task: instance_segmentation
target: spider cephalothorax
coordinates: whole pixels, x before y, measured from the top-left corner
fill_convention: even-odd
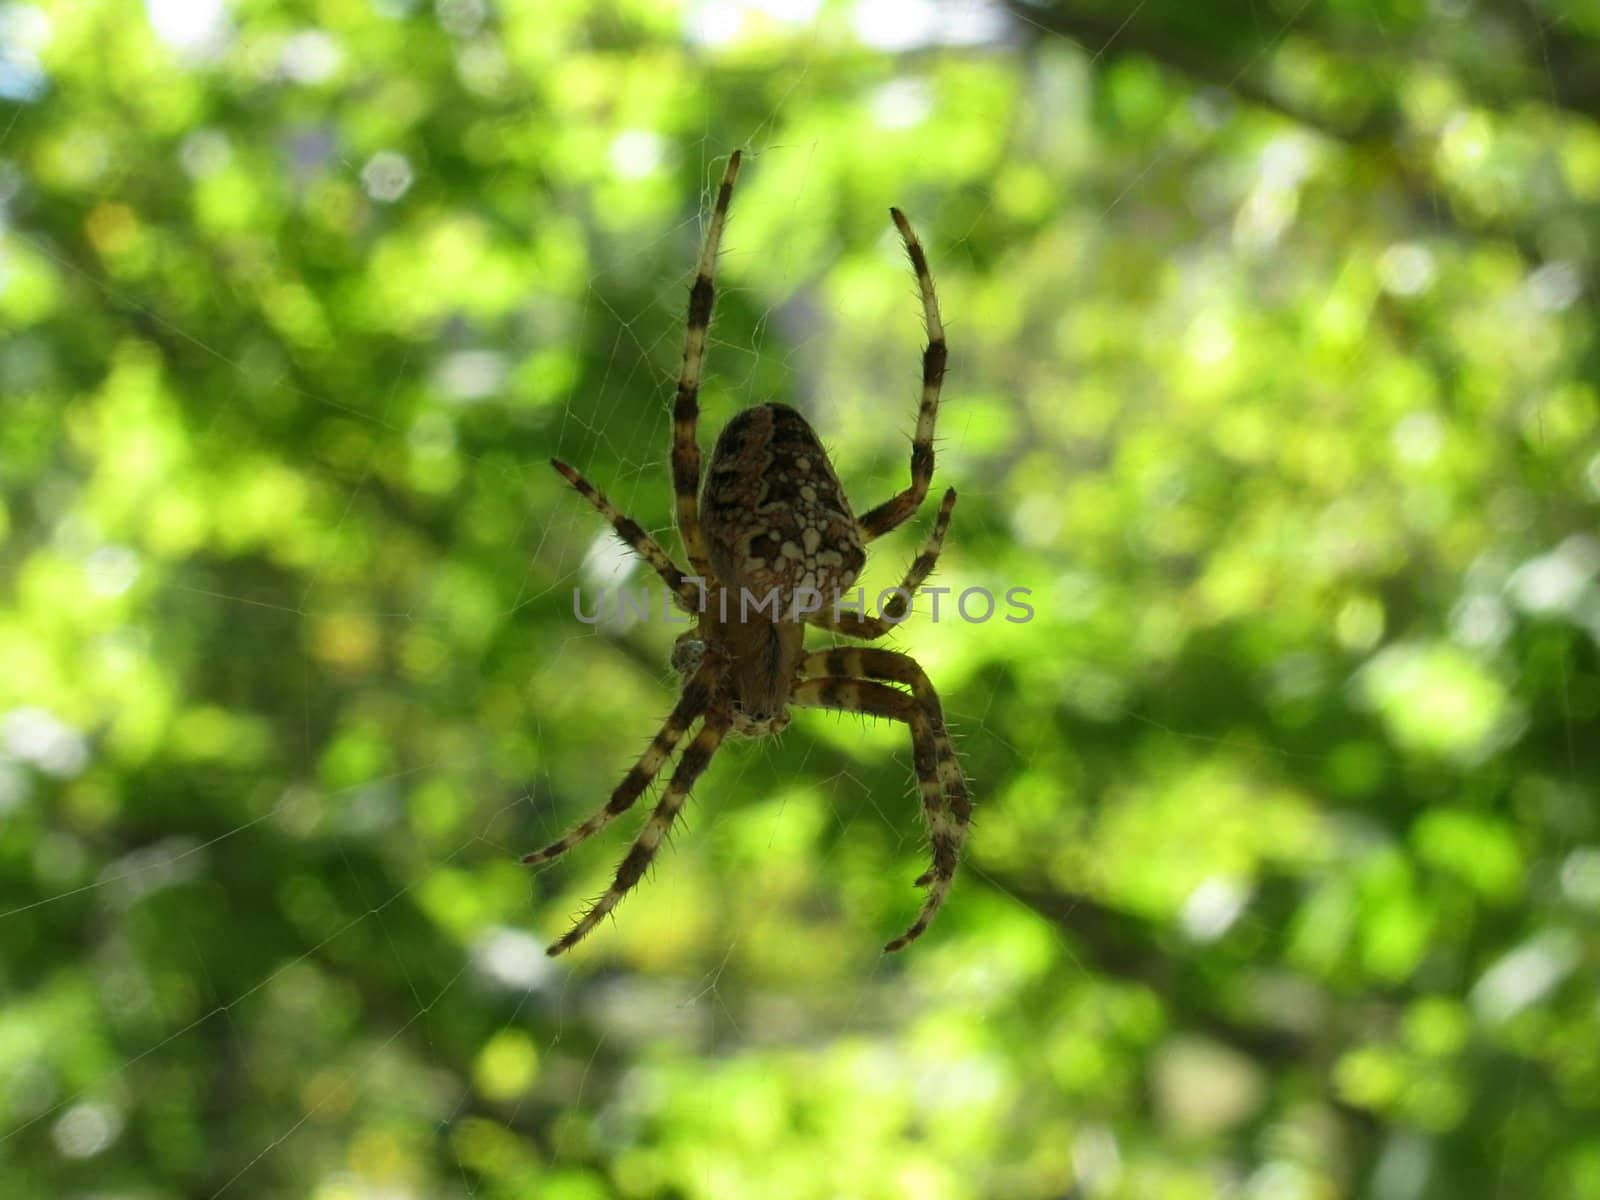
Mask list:
[[[899,652],[850,646],[806,653],[803,640],[807,624],[861,639],[879,639],[908,615],[905,599],[892,600],[879,618],[834,605],[854,584],[865,562],[864,545],[904,523],[926,497],[934,466],[933,435],[947,351],[938,306],[923,250],[902,213],[890,210],[916,273],[927,326],[922,393],[907,487],[857,519],[815,431],[798,411],[784,404],[762,404],[736,415],[719,437],[700,493],[698,393],[714,294],[713,269],[740,159],[736,151],[729,160],[706,233],[690,300],[684,352],[674,408],[672,463],[678,525],[691,569],[685,573],[637,523],[620,512],[573,468],[553,459],[553,465],[657,572],[697,622],[675,642],[671,663],[683,680],[678,703],[644,754],[601,810],[523,862],[548,862],[599,831],[635,803],[697,720],[701,729],[682,754],[664,794],[618,870],[612,886],[548,952],[558,954],[580,941],[637,883],[723,738],[773,735],[789,724],[791,707],[815,707],[883,716],[908,725],[933,864],[916,882],[930,889],[915,921],[885,949],[898,950],[922,934],[950,888],[970,820],[970,802],[935,690],[915,660]],[[932,573],[957,496],[948,490],[928,541],[908,572],[900,590],[907,597]]]

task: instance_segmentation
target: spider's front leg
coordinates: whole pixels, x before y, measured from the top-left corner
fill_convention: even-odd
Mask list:
[[[732,718],[719,703],[710,710],[700,732],[685,750],[662,798],[617,870],[613,882],[604,895],[589,908],[569,931],[546,950],[548,955],[557,956],[578,943],[609,913],[637,883],[650,864],[662,841],[685,804],[691,787],[708,765],[729,727]]]
[[[557,858],[605,828],[619,816],[629,810],[663,767],[681,738],[708,707],[723,663],[719,655],[704,656],[686,683],[676,705],[640,759],[617,786],[604,808],[581,822],[556,841],[522,858],[523,865],[537,866]]]
[[[931,845],[932,865],[915,883],[930,888],[917,918],[903,934],[886,945],[886,952],[900,950],[923,933],[947,897],[964,846],[971,815],[970,797],[945,725],[938,697],[922,669],[906,655],[868,648],[837,648],[808,655],[800,668],[807,677],[792,693],[791,704],[882,716],[908,724],[912,738],[913,760]],[[905,683],[913,688],[912,695],[861,677]]]

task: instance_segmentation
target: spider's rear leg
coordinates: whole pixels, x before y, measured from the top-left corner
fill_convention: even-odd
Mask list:
[[[730,155],[707,228],[689,301],[684,345],[673,411],[673,438],[671,461],[678,526],[692,570],[702,577],[710,574],[696,501],[700,475],[700,454],[697,437],[698,401],[707,340],[714,304],[714,269],[732,192],[739,171],[741,156],[738,150]]]
[[[922,393],[910,462],[911,481],[906,489],[864,514],[858,522],[862,542],[869,542],[896,528],[915,513],[928,491],[934,470],[934,434],[941,387],[946,368],[947,350],[942,323],[933,281],[922,246],[901,210],[890,208],[891,215],[903,241],[917,278],[925,319],[928,340],[923,353]]]
[[[791,695],[791,704],[881,716],[907,724],[911,732],[914,764],[931,844],[932,866],[915,882],[930,888],[919,914],[907,931],[884,946],[887,953],[902,949],[925,931],[947,896],[960,859],[970,819],[970,800],[943,722],[937,696],[918,665],[905,656],[886,651],[858,648],[842,648],[809,655],[801,667],[808,673],[828,672],[800,683]],[[914,695],[858,677],[863,673],[912,684]]]
[[[603,493],[574,468],[560,460],[551,458],[551,465],[559,473],[606,518],[620,538],[645,560],[674,593],[688,612],[699,612],[702,605],[704,593],[673,561],[654,539],[635,521],[616,508]]]
[[[946,491],[932,532],[891,600],[884,606],[882,616],[876,617],[842,611],[835,612],[830,604],[808,617],[808,623],[855,638],[873,640],[885,636],[904,621],[917,591],[935,569],[958,495],[952,487]]]

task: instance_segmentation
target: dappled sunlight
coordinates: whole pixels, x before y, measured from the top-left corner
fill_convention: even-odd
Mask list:
[[[520,5],[461,0],[319,3],[0,4],[0,1194],[242,1196],[888,1200],[1600,1196],[1595,916],[1600,913],[1600,393],[1595,378],[1600,128],[1590,26],[1528,5],[1094,5],[1082,0],[701,0]],[[605,888],[666,786],[618,789],[686,685],[672,658],[682,620],[648,568],[548,467],[552,456],[581,467],[668,555],[680,556],[669,450],[695,253],[732,150],[744,171],[718,256],[698,432],[702,463],[734,413],[784,402],[811,421],[859,517],[906,486],[927,321],[890,205],[915,225],[936,283],[949,345],[928,502],[869,549],[866,607],[919,558],[944,487],[960,495],[929,588],[881,642],[927,669],[972,799],[971,837],[938,923],[902,952],[882,948],[917,913],[930,851],[925,755],[901,718],[796,709],[781,739],[728,740],[624,902],[566,957],[544,950]],[[614,823],[557,863],[518,861],[618,795]]]

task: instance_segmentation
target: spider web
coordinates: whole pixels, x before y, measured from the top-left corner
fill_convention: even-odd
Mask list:
[[[569,1035],[580,1043],[596,1028],[590,1065],[616,1041],[636,1039],[641,1028],[712,1030],[723,1053],[764,1045],[768,1040],[755,1015],[723,993],[722,975],[750,932],[713,929],[714,969],[697,978],[654,977],[598,983],[566,960],[548,965],[539,953],[551,930],[499,929],[439,983],[428,983],[401,952],[388,920],[418,885],[405,883],[365,894],[366,911],[265,973],[248,989],[220,995],[206,982],[212,1003],[194,1020],[150,1041],[95,1084],[49,1100],[32,1118],[0,1133],[0,1148],[47,1125],[62,1146],[89,1136],[96,1120],[109,1125],[117,1120],[107,1099],[131,1069],[157,1060],[213,1021],[232,1024],[236,1010],[357,928],[373,925],[394,949],[394,964],[412,999],[409,1014],[372,1038],[370,1047],[323,1097],[245,1157],[240,1167],[213,1195],[250,1194],[260,1166],[360,1080],[381,1067],[388,1048],[418,1032],[441,1070],[454,1065],[434,1044],[429,1016],[445,999],[464,986],[497,986],[516,996],[501,1027],[539,1032],[545,1054],[558,1058]],[[553,452],[585,469],[573,448],[600,444],[623,470],[595,480],[624,512],[661,511],[669,476],[666,450],[670,426],[665,403],[656,421],[639,424],[620,405],[639,372],[675,359],[680,330],[652,319],[659,312],[679,313],[691,273],[687,261],[679,278],[663,280],[642,312],[607,314],[623,332],[599,391],[567,397],[551,439]],[[844,832],[826,855],[838,855],[857,823],[872,823],[889,832],[893,844],[910,851],[922,838],[909,759],[900,731],[872,737],[875,752],[890,746],[906,780],[900,796],[877,795],[850,766],[840,738],[813,728],[830,723],[853,741],[866,723],[840,714],[800,713],[787,738],[801,746],[794,771],[822,801],[829,819]],[[643,578],[636,565],[618,552],[595,514],[570,495],[549,510],[528,512],[516,541],[529,547],[532,564],[517,593],[511,612],[552,604],[566,605],[571,586],[603,587]],[[635,906],[674,902],[655,899],[689,838],[714,849],[729,820],[729,801],[762,787],[774,776],[775,746],[762,743],[725,745],[699,786],[672,845],[665,846],[650,876],[589,942],[611,937]],[[10,918],[88,892],[105,892],[113,904],[130,904],[142,894],[204,869],[207,853],[225,842],[251,839],[285,816],[297,798],[290,792],[270,808],[205,841],[169,846],[126,860],[90,884],[68,889],[0,913],[0,930]],[[523,839],[530,829],[551,838],[586,811],[550,803],[559,790],[543,767],[529,781],[526,793],[508,800],[489,825],[442,856],[442,863],[471,865],[496,857],[515,857],[538,842]],[[746,345],[725,343],[713,330],[707,368],[718,385],[708,388],[701,426],[701,447],[737,407],[771,398],[756,393],[758,369],[773,352],[765,335]],[[166,585],[241,622],[304,623],[324,614],[327,601],[315,572],[299,599],[216,593],[175,582]],[[953,481],[966,497],[981,495],[982,481],[961,473],[970,428],[957,383],[947,388],[940,414],[940,466],[934,489]],[[908,433],[915,414],[914,370],[920,335],[910,278],[887,236],[882,269],[905,273],[907,301],[900,347],[909,381],[902,396],[884,399],[884,420]],[[549,649],[552,666],[580,678],[612,641],[633,636],[613,624],[594,628],[573,624],[569,637]],[[831,1036],[840,1039],[879,1033],[886,972],[880,966],[854,984],[844,1019]],[[946,707],[958,739],[1004,742],[1019,763],[1028,760],[1030,747],[990,720],[991,694],[982,704]],[[759,172],[764,159],[805,158],[814,148],[781,139],[783,102],[750,123],[746,144],[757,152],[750,167]],[[740,214],[760,202],[746,185],[736,197],[718,284],[724,302],[739,289],[740,229]],[[927,511],[911,530],[872,549],[873,579],[891,579],[903,569],[926,527]],[[603,883],[630,836],[621,822],[577,851],[579,871],[598,871]],[[663,660],[656,709],[620,712],[617,721],[642,746],[670,705],[673,680]],[[368,778],[344,791],[369,792],[433,770],[481,766],[487,752],[462,761],[436,760]],[[984,524],[971,505],[958,513],[951,543],[1000,544],[1012,537],[1009,529]],[[827,336],[818,328],[799,331],[786,327],[781,343],[787,368],[828,352]],[[945,638],[978,636],[972,629],[919,621],[911,623],[899,642],[915,653]],[[631,761],[631,751],[620,751],[613,762],[596,764],[592,800],[597,806]],[[949,5],[930,25],[926,45],[940,40],[941,20],[981,24],[982,5]],[[1156,714],[1121,709],[1122,714],[1172,738],[1203,743],[1214,738],[1173,728]],[[840,403],[816,395],[806,407],[827,442],[831,423],[844,418]],[[819,196],[820,184],[791,198],[784,222],[800,227]],[[1304,4],[1262,32],[1261,54],[1275,46],[1308,6]],[[586,1108],[595,1102],[586,1066],[572,1090],[571,1107]],[[778,265],[799,289],[812,266],[796,253]],[[155,312],[143,314],[226,362],[226,356]],[[709,113],[702,145],[709,189],[721,149],[711,143]],[[936,277],[962,247],[935,243],[928,246]],[[463,1086],[458,1104],[438,1119],[442,1134],[452,1130],[466,1109],[470,1089]],[[586,557],[551,568],[552,546],[584,545]],[[1107,214],[1135,190],[1159,159],[1155,155],[1112,202]],[[582,298],[585,314],[606,305],[603,278]],[[787,810],[781,804],[759,818],[771,824],[773,842],[780,837]],[[375,467],[370,457],[351,490],[346,519]],[[538,711],[523,713],[544,759],[545,734]],[[305,669],[306,708],[322,684],[309,657]],[[650,532],[676,556],[679,550],[671,527],[657,523]],[[841,462],[848,489],[859,504],[864,498],[860,478]],[[1004,891],[969,858],[962,875]],[[867,480],[874,501],[901,483]],[[1269,746],[1257,752],[1286,759],[1313,757]],[[137,307],[102,280],[89,281],[128,307]],[[549,877],[536,876],[531,891],[542,905]],[[460,1190],[471,1195],[479,1188],[463,1164]],[[917,897],[907,882],[903,917],[913,914]],[[681,244],[686,227],[664,230],[661,239]],[[653,381],[663,397],[671,393],[669,371]],[[519,465],[527,476],[548,470],[542,460]],[[1067,958],[1073,947],[1059,930],[1051,935]],[[959,346],[961,313],[946,312]],[[196,953],[196,979],[209,979],[204,957]],[[349,876],[359,889],[368,885],[347,858]],[[554,1034],[546,1036],[544,1018],[554,1004]],[[394,613],[385,618],[401,624],[417,620],[412,614]],[[506,1117],[506,1129],[517,1128],[519,1105]],[[702,6],[699,19],[714,22],[713,6]],[[403,361],[394,372],[397,389],[409,365]],[[977,801],[983,804],[982,780],[972,780]],[[107,1128],[102,1145],[116,1138],[116,1129]],[[306,762],[313,762],[316,748],[307,743]],[[951,904],[963,900],[959,882]],[[330,396],[316,401],[341,408]],[[387,421],[387,403],[376,421]]]

